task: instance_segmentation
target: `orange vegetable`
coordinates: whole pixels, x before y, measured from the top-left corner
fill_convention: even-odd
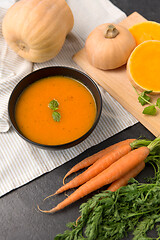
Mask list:
[[[150,40],[142,43],[135,48],[131,54],[128,60],[127,67],[127,72],[129,79],[134,86],[138,89],[142,91],[147,90],[152,90],[154,94],[159,93],[160,93],[160,84],[159,80],[160,72],[160,41],[154,40]]]
[[[86,40],[85,46],[86,54],[87,58],[91,65],[92,65],[97,68],[104,70],[114,69],[126,64],[128,58],[135,47],[136,47],[136,43],[134,38],[132,35],[129,31],[129,30],[124,27],[117,24],[104,23],[96,27],[89,35]]]
[[[136,45],[138,45],[143,42],[149,40],[160,40],[160,24],[156,22],[151,21],[147,21],[135,25],[130,28],[129,30],[133,36],[136,41]]]
[[[86,158],[71,168],[69,172],[65,175],[63,179],[63,184],[64,182],[64,181],[67,177],[73,173],[74,173],[93,164],[94,163],[100,158],[102,157],[109,152],[110,152],[118,146],[119,148],[122,144],[126,143],[130,143],[134,141],[136,139],[128,139],[123,141],[122,141],[110,146],[105,149],[102,150],[98,152],[93,155]]]
[[[149,146],[147,147],[143,146],[130,152],[124,156],[114,163],[109,167],[85,183],[81,186],[67,198],[55,207],[49,210],[41,210],[38,205],[38,209],[42,212],[47,213],[53,213],[62,209],[74,202],[94,191],[120,178],[132,169],[136,167],[139,163],[143,162],[149,154],[150,150]]]
[[[65,0],[22,0],[18,1],[9,8],[3,20],[2,25],[2,29],[3,35],[6,41],[11,48],[19,55],[29,61],[34,62],[44,62],[49,60],[55,57],[60,51],[66,39],[66,35],[70,32],[73,27],[74,23],[73,15],[71,9],[67,4]]]
[[[130,171],[126,174],[112,183],[107,190],[109,190],[113,192],[118,190],[120,187],[125,186],[127,185],[129,180],[134,177],[135,177],[143,170],[145,166],[145,162],[143,161]]]
[[[131,149],[130,143],[134,141],[132,140],[130,140],[125,142],[120,146],[118,146],[110,152],[106,153],[104,156],[99,159],[91,166],[85,171],[81,174],[76,177],[72,180],[57,190],[55,194],[58,194],[63,192],[69,189],[77,187],[81,185],[97,175],[112,164],[120,158],[125,155],[132,150]],[[48,196],[49,197],[53,195]]]

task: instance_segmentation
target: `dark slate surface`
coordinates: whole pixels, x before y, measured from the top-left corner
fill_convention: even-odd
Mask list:
[[[84,158],[114,143],[127,138],[135,138],[142,136],[153,139],[153,135],[144,127],[139,122],[133,126],[108,139],[100,144],[89,149],[77,157],[60,167],[15,190],[7,194],[0,199],[0,240],[44,240],[54,239],[57,233],[62,233],[66,228],[66,222],[73,221],[79,216],[79,208],[80,204],[88,199],[88,197],[82,199],[63,210],[53,215],[46,215],[38,212],[36,208],[36,204],[41,202],[44,197],[54,192],[61,186],[63,177],[68,170],[76,163],[80,161]],[[140,13],[149,20],[159,21],[159,14],[160,4],[159,0],[113,0],[111,1],[128,15],[133,12],[136,11]],[[47,201],[46,205],[42,207],[53,207],[66,197],[62,194]],[[142,180],[144,176],[152,174],[151,168],[147,167],[139,176],[138,179]],[[132,239],[132,237],[130,236],[125,239]]]

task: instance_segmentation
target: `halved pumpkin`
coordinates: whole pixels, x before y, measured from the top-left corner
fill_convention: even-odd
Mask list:
[[[152,90],[154,94],[159,93],[160,93],[160,41],[156,40],[149,40],[140,44],[134,49],[129,58],[127,64],[127,73],[130,80],[132,84],[140,90]]]
[[[130,28],[129,29],[129,30],[133,36],[136,41],[136,45],[138,45],[143,42],[147,40],[160,40],[160,24],[156,22],[151,21],[147,21],[145,22],[139,23],[135,25]]]

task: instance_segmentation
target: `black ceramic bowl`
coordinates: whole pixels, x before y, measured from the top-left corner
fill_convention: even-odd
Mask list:
[[[71,147],[76,145],[81,142],[89,136],[96,126],[99,120],[101,114],[102,106],[102,100],[100,92],[97,86],[91,78],[85,74],[75,69],[67,67],[62,67],[57,66],[53,67],[49,67],[38,70],[31,73],[25,77],[17,84],[12,93],[10,97],[8,106],[8,110],[10,121],[13,127],[18,134],[24,139],[28,142],[38,147],[48,149],[63,149]],[[92,93],[95,99],[97,110],[95,121],[93,125],[88,132],[87,131],[84,135],[77,139],[71,142],[59,145],[45,145],[34,142],[26,138],[23,134],[19,129],[16,123],[15,116],[15,109],[16,103],[20,95],[24,89],[34,82],[43,78],[45,78],[51,76],[59,76],[57,75],[70,77],[77,80],[85,85]]]

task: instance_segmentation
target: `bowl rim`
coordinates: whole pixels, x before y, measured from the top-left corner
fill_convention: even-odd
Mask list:
[[[43,149],[49,149],[53,150],[53,149],[57,150],[61,149],[65,149],[73,147],[77,145],[86,139],[92,132],[95,128],[99,121],[102,111],[102,98],[101,93],[98,87],[98,86],[92,78],[85,73],[77,69],[72,67],[62,66],[51,66],[47,67],[44,67],[36,70],[28,74],[19,81],[13,89],[10,95],[8,103],[8,112],[9,120],[13,128],[20,137],[26,141],[34,146],[36,146]],[[43,144],[35,142],[29,139],[22,134],[20,130],[17,129],[13,122],[10,115],[10,106],[12,99],[14,93],[24,80],[34,73],[43,71],[45,69],[52,69],[50,68],[59,69],[66,69],[70,71],[77,72],[82,75],[86,77],[90,81],[97,91],[98,93],[100,105],[98,113],[92,126],[87,132],[80,137],[70,142],[64,143],[65,144],[51,145]],[[91,90],[82,82],[82,84],[86,86],[86,87],[92,94],[94,98],[95,98]],[[20,94],[24,91],[24,89],[33,83],[31,83],[24,87]],[[77,81],[81,82],[80,80],[76,79]],[[35,82],[39,80],[41,79],[37,79]],[[62,76],[66,76],[65,74]]]

